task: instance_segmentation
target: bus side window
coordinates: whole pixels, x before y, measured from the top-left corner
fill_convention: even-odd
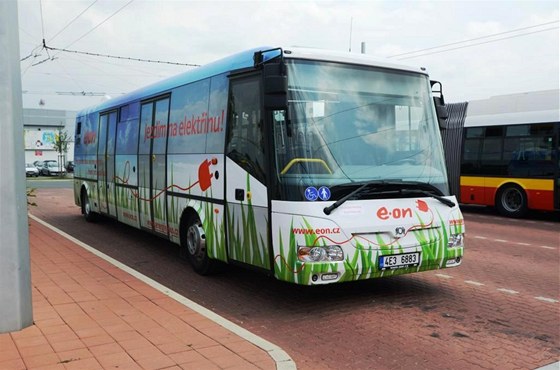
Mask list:
[[[227,139],[226,154],[239,165],[261,182],[265,182],[265,155],[263,125],[263,121],[260,108],[260,80],[255,77],[232,80],[229,97],[229,117],[228,121],[230,125]]]
[[[76,125],[75,138],[75,145],[80,145],[81,143],[81,126],[82,124],[80,120]]]

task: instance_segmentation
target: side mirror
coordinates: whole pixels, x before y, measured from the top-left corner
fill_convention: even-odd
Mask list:
[[[278,63],[268,63],[263,65],[263,82],[264,104],[264,108],[268,110],[287,110],[288,104],[287,94],[288,88],[287,76],[283,72],[284,66],[282,62]]]
[[[433,99],[434,105],[436,109],[436,112],[440,129],[442,130],[447,129],[447,124],[448,112],[447,107],[445,104],[444,97],[442,91],[442,84],[438,81],[430,81],[432,89],[432,93],[434,94]],[[434,86],[439,85],[439,90],[434,90]]]

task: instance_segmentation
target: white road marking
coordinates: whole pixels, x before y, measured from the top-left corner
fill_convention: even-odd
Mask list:
[[[508,240],[500,239],[491,239],[492,241],[502,243],[509,243],[522,246],[533,246],[533,244],[521,242],[513,242]],[[483,236],[475,235],[474,237],[475,239],[490,240],[490,238]],[[558,248],[556,247],[552,247],[544,245],[540,246],[537,247],[547,249],[554,250]]]
[[[514,290],[502,288],[498,288],[497,290],[505,293],[512,294],[519,294],[519,292]]]
[[[451,279],[454,277],[449,275],[443,274],[438,274],[440,273],[434,275],[436,275],[436,276],[446,279]]]
[[[485,284],[475,281],[469,280],[465,280],[464,282],[468,284],[469,284],[477,286],[484,286]]]
[[[546,302],[553,303],[558,303],[559,301],[555,299],[539,296],[540,297],[534,297],[535,299]]]

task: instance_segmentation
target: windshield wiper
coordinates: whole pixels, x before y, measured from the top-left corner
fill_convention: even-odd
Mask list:
[[[349,199],[355,196],[363,190],[367,188],[368,186],[373,185],[385,184],[385,182],[376,180],[374,181],[366,182],[354,190],[352,191],[342,198],[336,201],[336,202],[329,206],[324,208],[323,210],[326,215],[329,215],[332,211],[336,209],[346,202]]]
[[[348,200],[356,196],[368,187],[372,185],[387,186],[400,186],[405,188],[402,188],[393,190],[375,191],[375,194],[421,194],[433,198],[450,207],[454,207],[455,203],[437,194],[436,195],[437,188],[431,191],[422,189],[415,187],[426,186],[433,187],[433,185],[418,182],[396,181],[385,181],[373,180],[375,181],[370,181],[363,184],[348,194],[331,205],[323,209],[324,213],[328,215],[338,208]],[[373,193],[376,188],[369,189],[369,193]],[[349,183],[344,185],[350,185]]]
[[[323,213],[324,211],[326,215],[330,215],[332,211],[333,211],[345,203],[349,199],[354,197],[371,185],[401,185],[401,183],[397,181],[395,182],[391,181],[379,180],[372,180],[374,181],[369,181],[361,185],[357,188],[353,190],[349,193],[332,204],[330,206],[323,208]],[[342,186],[356,185],[358,184],[350,183],[348,184],[343,184]],[[375,189],[370,190],[376,190]]]
[[[435,199],[446,205],[451,208],[456,206],[454,205],[457,205],[452,201],[443,197],[426,190],[418,189],[402,189],[399,191],[403,194],[422,194]]]

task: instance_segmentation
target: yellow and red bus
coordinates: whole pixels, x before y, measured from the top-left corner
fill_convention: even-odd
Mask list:
[[[502,215],[513,217],[521,217],[529,210],[551,211],[560,209],[560,160],[559,139],[560,127],[559,90],[550,90],[529,93],[498,96],[488,99],[469,102],[464,122],[459,185],[461,203],[495,206]]]

